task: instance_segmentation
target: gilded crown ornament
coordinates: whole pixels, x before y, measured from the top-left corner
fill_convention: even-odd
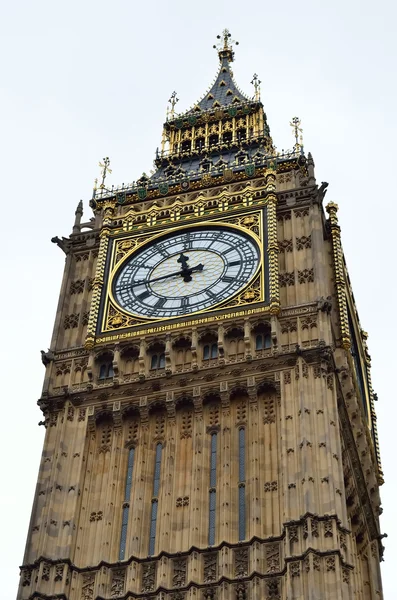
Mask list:
[[[290,123],[290,125],[293,129],[293,134],[295,138],[295,143],[294,148],[295,152],[299,153],[303,153],[303,130],[301,127],[301,120],[297,117],[293,117]]]
[[[254,87],[255,92],[255,96],[254,97],[256,101],[259,101],[260,99],[260,88],[261,80],[259,80],[258,75],[255,73],[251,82],[251,83]]]
[[[231,39],[231,34],[228,29],[225,28],[221,35],[217,35],[217,40],[223,40],[219,43],[213,45],[213,48],[217,50],[220,60],[227,58],[231,62],[234,58],[234,52],[232,46],[235,45],[239,45],[239,42]]]

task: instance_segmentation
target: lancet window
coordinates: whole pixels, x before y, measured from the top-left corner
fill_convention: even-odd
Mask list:
[[[239,541],[243,541],[246,536],[246,513],[245,490],[245,480],[246,476],[245,469],[245,428],[241,427],[238,431],[239,453],[238,498],[238,515],[239,523],[238,527],[239,537]]]
[[[215,544],[216,518],[216,474],[217,452],[217,433],[213,432],[211,435],[210,456],[210,470],[209,503],[209,519],[208,542],[210,546]]]
[[[156,447],[154,476],[153,485],[152,503],[151,508],[150,530],[149,537],[149,549],[148,553],[150,556],[154,554],[155,549],[156,531],[157,524],[158,504],[158,500],[160,484],[161,464],[162,453],[163,445],[159,442]]]
[[[123,505],[121,533],[119,555],[119,560],[124,560],[125,556],[128,523],[129,511],[129,505],[131,493],[132,483],[132,479],[134,462],[135,452],[135,448],[131,447],[128,454],[127,471],[125,486],[124,502]]]

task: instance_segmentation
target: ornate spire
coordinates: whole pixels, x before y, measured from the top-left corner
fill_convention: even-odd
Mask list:
[[[83,213],[83,202],[84,201],[80,200],[77,206],[75,213],[75,219],[73,227],[73,233],[79,233],[80,231],[80,226],[81,220]]]
[[[228,29],[224,29],[221,35],[217,35],[217,39],[222,40],[219,44],[214,44],[213,48],[217,49],[219,58],[221,63],[225,59],[230,62],[234,61],[234,56],[233,45],[237,45],[240,43],[237,41],[231,40],[231,34]]]
[[[294,148],[295,152],[300,153],[298,152],[303,153],[303,131],[301,127],[301,122],[299,118],[297,117],[293,117],[290,123],[291,128],[292,127],[295,139],[295,143]]]
[[[176,103],[180,100],[177,98],[177,94],[176,91],[173,91],[168,102],[171,106],[171,110],[167,105],[167,120],[170,119],[168,118],[173,119],[175,115],[175,109]]]
[[[255,97],[254,95],[255,101],[260,101],[260,88],[261,80],[259,80],[258,75],[255,73],[253,76],[253,81],[252,79],[251,83],[254,87],[255,91]]]
[[[214,82],[205,95],[188,113],[196,113],[222,107],[227,107],[233,104],[243,104],[251,101],[237,86],[233,79],[233,75],[230,64],[234,58],[233,46],[239,43],[230,39],[231,35],[229,31],[225,29],[222,34],[216,37],[222,42],[213,46],[217,50],[221,64],[218,73]]]

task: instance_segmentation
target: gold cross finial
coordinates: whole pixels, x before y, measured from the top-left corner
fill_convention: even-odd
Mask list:
[[[170,100],[169,98],[168,102],[171,106],[171,111],[167,106],[167,121],[169,116],[170,117],[173,118],[175,114],[175,107],[176,103],[180,100],[177,98],[177,94],[175,90],[171,95]]]
[[[293,129],[295,139],[295,143],[294,148],[296,152],[302,152],[303,150],[303,137],[302,135],[303,131],[301,127],[301,122],[299,118],[297,117],[293,117],[290,123],[290,125]]]
[[[258,76],[256,73],[253,75],[253,79],[250,83],[254,85],[255,93],[255,99],[256,101],[260,100],[260,88],[261,80],[259,80]]]
[[[99,166],[101,167],[101,173],[102,181],[100,185],[100,189],[105,189],[105,180],[108,173],[112,173],[112,169],[110,169],[109,164],[110,166],[110,161],[109,157],[105,157],[104,159],[103,157],[103,163],[99,162]]]
[[[233,62],[234,54],[232,47],[234,45],[239,45],[239,41],[231,40],[231,34],[227,28],[225,28],[222,33],[222,35],[217,35],[217,39],[222,41],[221,43],[215,44],[214,43],[213,48],[218,50],[218,54],[220,59],[225,58]]]

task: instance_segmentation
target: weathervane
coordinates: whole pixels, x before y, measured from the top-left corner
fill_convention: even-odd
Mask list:
[[[294,150],[297,152],[303,152],[303,134],[302,136],[303,131],[301,127],[301,122],[299,118],[297,117],[293,117],[289,125],[293,128],[295,140]]]
[[[261,80],[258,79],[258,75],[256,73],[253,75],[253,79],[251,82],[252,85],[254,85],[255,93],[255,100],[258,101],[260,100],[260,88]]]
[[[217,35],[217,39],[223,41],[213,45],[213,48],[217,50],[220,59],[227,58],[232,61],[234,57],[234,53],[232,49],[233,44],[238,46],[239,42],[231,39],[231,34],[228,29],[224,29],[221,35]]]
[[[171,95],[170,100],[169,98],[168,102],[171,106],[171,111],[167,105],[167,121],[169,117],[173,118],[175,114],[175,107],[176,103],[180,100],[177,98],[177,94],[175,90]]]

